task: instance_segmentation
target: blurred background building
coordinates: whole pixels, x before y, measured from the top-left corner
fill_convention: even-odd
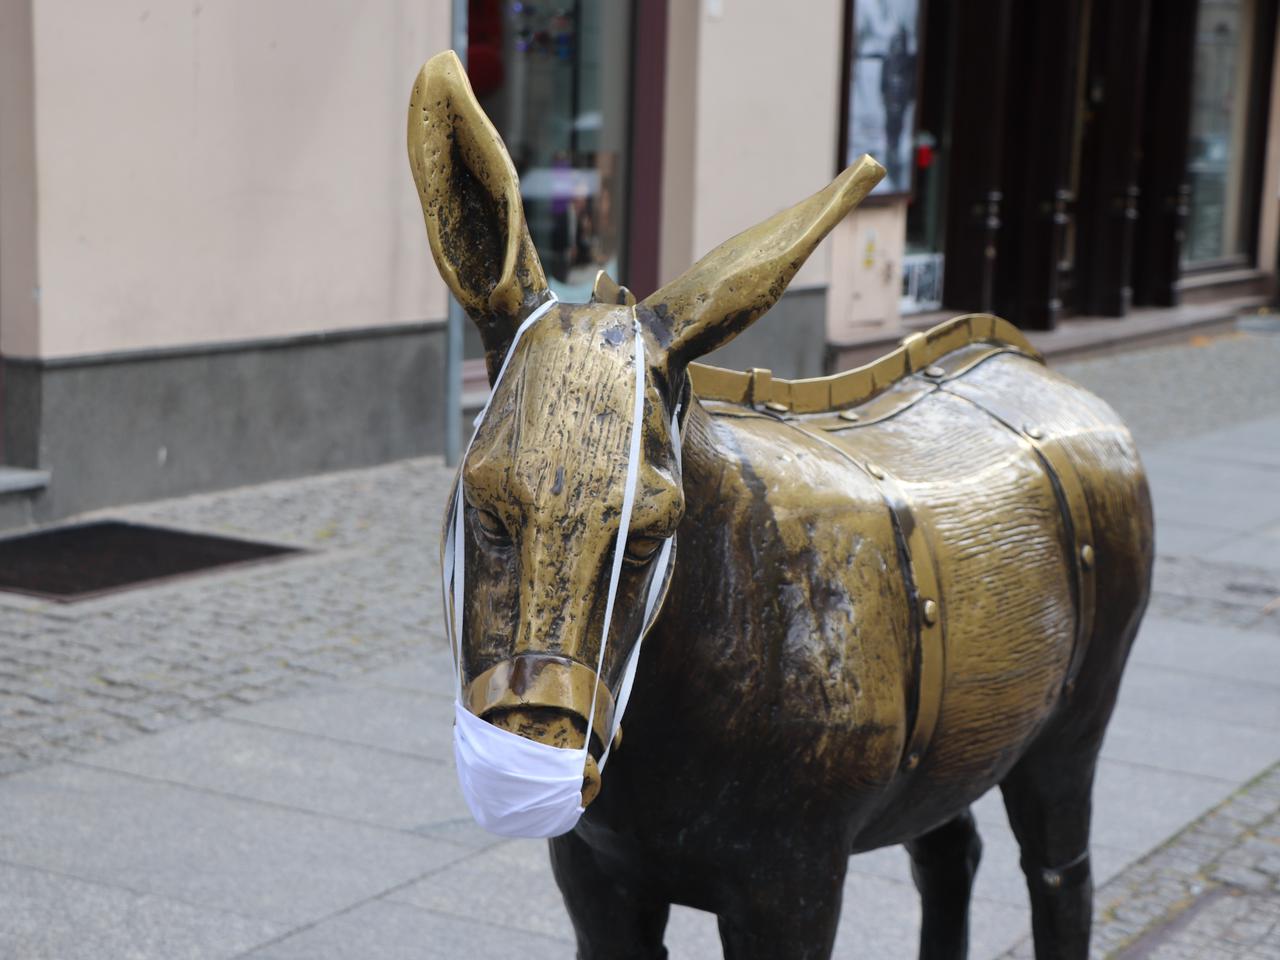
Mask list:
[[[156,2],[133,0],[0,0],[0,527],[102,506],[439,451],[443,447],[447,295],[431,261],[403,146],[408,90],[423,60],[442,49],[462,45],[476,92],[505,139],[519,172],[531,229],[551,281],[563,298],[584,300],[600,267],[644,296],[728,237],[815,191],[864,149],[886,162],[887,183],[821,247],[771,314],[711,362],[772,368],[781,376],[812,376],[857,363],[909,332],[958,312],[996,311],[1054,343],[1095,344],[1192,328],[1271,300],[1280,222],[1280,129],[1275,62],[1278,0],[802,0],[575,0]],[[462,387],[472,403],[485,389],[478,341],[467,324]]]

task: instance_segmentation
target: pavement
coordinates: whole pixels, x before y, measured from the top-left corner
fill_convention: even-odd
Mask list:
[[[0,957],[27,960],[227,958],[266,960],[572,957],[571,931],[539,841],[500,841],[473,826],[456,788],[450,749],[450,659],[440,623],[436,544],[450,473],[438,459],[420,460],[112,510],[103,515],[301,546],[303,555],[62,605],[0,593],[0,903]],[[1280,334],[1263,328],[1073,364],[1060,368],[1110,400],[1132,425],[1153,481],[1159,554],[1152,603],[1133,654],[1103,753],[1095,799],[1093,858],[1097,891],[1094,956],[1280,960],[1280,375]],[[903,851],[894,847],[852,859],[836,956],[914,957],[920,912]],[[972,958],[1029,958],[1027,900],[997,793],[974,808],[986,846],[973,905]],[[673,960],[720,956],[714,917],[676,907],[667,936]]]

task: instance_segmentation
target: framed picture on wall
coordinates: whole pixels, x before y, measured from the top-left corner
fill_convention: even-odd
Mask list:
[[[920,50],[919,28],[922,0],[848,0],[846,11],[844,73],[839,164],[842,169],[866,152],[886,167],[886,176],[871,194],[872,198],[911,195],[913,186],[913,157]]]

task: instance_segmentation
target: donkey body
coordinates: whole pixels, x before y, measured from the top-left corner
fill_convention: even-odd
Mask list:
[[[466,634],[461,638],[468,707],[494,724],[546,743],[582,745],[588,703],[612,705],[626,660],[645,628],[641,613],[657,545],[674,531],[677,549],[663,608],[645,641],[624,730],[602,778],[594,766],[605,745],[593,740],[583,786],[587,811],[574,831],[550,841],[553,868],[576,930],[580,958],[659,958],[670,903],[717,913],[727,958],[828,958],[833,946],[848,856],[883,845],[905,843],[924,905],[921,957],[964,957],[970,889],[981,849],[968,805],[996,784],[1002,788],[1029,884],[1037,957],[1086,957],[1092,893],[1087,856],[1091,789],[1098,750],[1149,589],[1153,530],[1145,479],[1130,436],[1105,404],[1047,369],[1015,331],[991,317],[960,318],[855,375],[789,384],[690,366],[767,310],[823,235],[868,191],[882,171],[867,159],[813,198],[727,243],[642,303],[603,278],[593,304],[556,306],[524,335],[462,468],[466,481]],[[509,349],[515,328],[548,294],[523,221],[513,169],[451,53],[424,66],[409,108],[410,155],[437,264],[485,338],[491,377]],[[618,527],[635,335],[647,338],[648,373],[639,492],[629,531]],[[593,699],[606,561],[618,536],[625,536],[628,562],[610,629],[599,696]],[[674,413],[682,419],[682,459],[668,425]]]

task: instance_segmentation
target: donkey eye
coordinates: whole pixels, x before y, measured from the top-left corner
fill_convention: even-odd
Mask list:
[[[488,510],[472,506],[478,528],[485,537],[495,543],[505,544],[510,542],[510,537],[504,525],[497,515]]]
[[[659,538],[642,536],[633,536],[628,539],[624,553],[624,559],[628,562],[639,565],[647,562],[656,554],[663,544],[663,540]]]

